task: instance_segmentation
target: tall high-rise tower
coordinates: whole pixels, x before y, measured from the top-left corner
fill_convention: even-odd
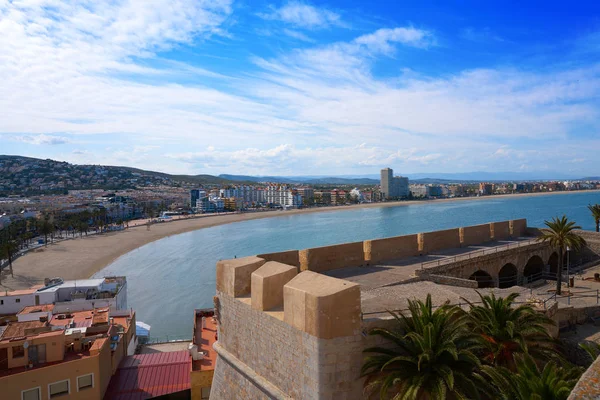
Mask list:
[[[380,181],[382,198],[386,199],[390,199],[393,195],[393,170],[389,168],[381,169],[381,179]]]

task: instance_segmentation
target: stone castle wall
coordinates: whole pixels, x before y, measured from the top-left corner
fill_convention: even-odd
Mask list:
[[[247,257],[238,259],[219,261],[217,265],[217,294],[215,302],[216,316],[219,323],[219,341],[214,345],[218,355],[210,399],[284,399],[362,399],[362,384],[360,376],[364,345],[361,330],[360,290],[358,284],[308,271],[298,272],[296,267],[255,257]]]
[[[479,225],[461,228],[460,229],[461,244],[463,247],[466,246],[476,245],[491,241],[491,234],[492,224],[482,224],[484,225]]]
[[[364,242],[365,263],[369,265],[374,265],[383,261],[411,257],[420,255],[419,248],[418,234],[401,236],[382,239],[368,240]]]
[[[468,246],[483,244],[494,240],[498,241],[525,236],[527,232],[527,223],[525,219],[496,222],[466,227],[379,239],[367,240],[363,242],[348,243],[300,250],[293,250],[262,254],[256,256],[267,261],[274,261],[297,267],[301,271],[324,272],[341,268],[373,265],[386,261],[417,256],[443,250]]]
[[[461,247],[460,234],[459,228],[445,230],[421,233],[422,250],[423,254],[427,254],[441,250]]]
[[[336,269],[348,267],[355,267],[364,266],[365,260],[363,242],[356,242],[315,248],[306,249],[299,252],[300,264],[300,270],[307,271],[323,272]]]

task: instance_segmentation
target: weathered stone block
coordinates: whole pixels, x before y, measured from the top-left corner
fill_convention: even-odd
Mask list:
[[[260,254],[256,256],[264,259],[267,261],[274,261],[285,264],[294,266],[298,268],[300,267],[299,252],[298,250],[291,250],[287,251],[279,252],[264,254]]]
[[[382,239],[368,240],[364,242],[365,261],[370,264],[376,264],[382,261],[411,257],[419,255],[419,251],[418,234],[408,235]]]
[[[308,271],[323,272],[336,269],[348,267],[356,267],[364,265],[365,259],[364,255],[363,242],[356,242],[337,245],[306,249],[299,252],[300,266],[300,271]]]
[[[490,224],[484,224],[480,225],[472,226],[460,228],[460,235],[462,238],[462,246],[467,246],[476,245],[492,241],[491,240],[491,228]]]
[[[491,223],[492,228],[493,232],[493,239],[496,241],[506,240],[510,238],[510,225],[509,221],[504,221],[502,222],[497,222]]]
[[[423,233],[421,234],[422,250],[425,255],[435,251],[446,249],[458,248],[461,246],[460,237],[460,233],[458,227],[453,229]]]
[[[520,219],[518,220],[512,220],[510,221],[511,231],[511,236],[514,238],[525,236],[525,234],[527,227],[527,220],[525,219]]]
[[[284,285],[297,275],[297,267],[277,262],[269,261],[252,273],[251,278],[251,299],[252,308],[263,311],[272,309],[283,304],[283,289]]]
[[[254,256],[244,258],[224,260],[217,262],[217,290],[234,297],[242,296],[248,294],[251,288],[251,274],[265,263],[264,259]]]
[[[316,337],[327,339],[353,335],[360,327],[360,289],[358,284],[308,271],[303,271],[284,286],[284,321],[296,328]]]

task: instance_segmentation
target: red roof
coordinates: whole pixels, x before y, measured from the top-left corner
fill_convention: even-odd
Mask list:
[[[127,400],[140,400],[190,389],[190,375],[191,363],[188,351],[167,352],[137,355],[125,357],[111,380],[104,399]]]

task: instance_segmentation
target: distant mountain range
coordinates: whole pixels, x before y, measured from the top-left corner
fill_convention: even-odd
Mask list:
[[[175,175],[120,166],[79,165],[47,159],[40,159],[20,156],[0,155],[0,193],[7,194],[61,192],[71,189],[84,189],[99,188],[111,190],[153,185],[179,186],[184,185],[229,185],[233,184],[267,182],[285,183],[293,185],[307,184],[312,185],[338,185],[342,186],[379,185],[379,174],[330,176],[257,176],[224,174],[216,176],[206,174],[192,175]],[[412,183],[472,183],[484,181],[516,181],[577,179],[578,177],[560,173],[482,172],[471,172],[469,173],[429,173],[407,174]],[[598,177],[581,178],[581,180],[600,180]]]
[[[488,182],[503,182],[512,181],[516,182],[531,181],[564,180],[600,180],[598,177],[589,177],[583,178],[558,172],[554,173],[549,172],[539,173],[507,172],[470,172],[466,173],[426,173],[404,174],[410,179],[412,183],[431,184],[436,183],[440,184],[447,183],[473,183],[485,181]],[[222,174],[218,177],[232,181],[259,182],[274,182],[292,184],[308,184],[315,185],[322,184],[345,185],[364,185],[379,184],[380,180],[380,174],[358,175],[324,176],[316,176],[312,175],[302,176],[255,176]]]

